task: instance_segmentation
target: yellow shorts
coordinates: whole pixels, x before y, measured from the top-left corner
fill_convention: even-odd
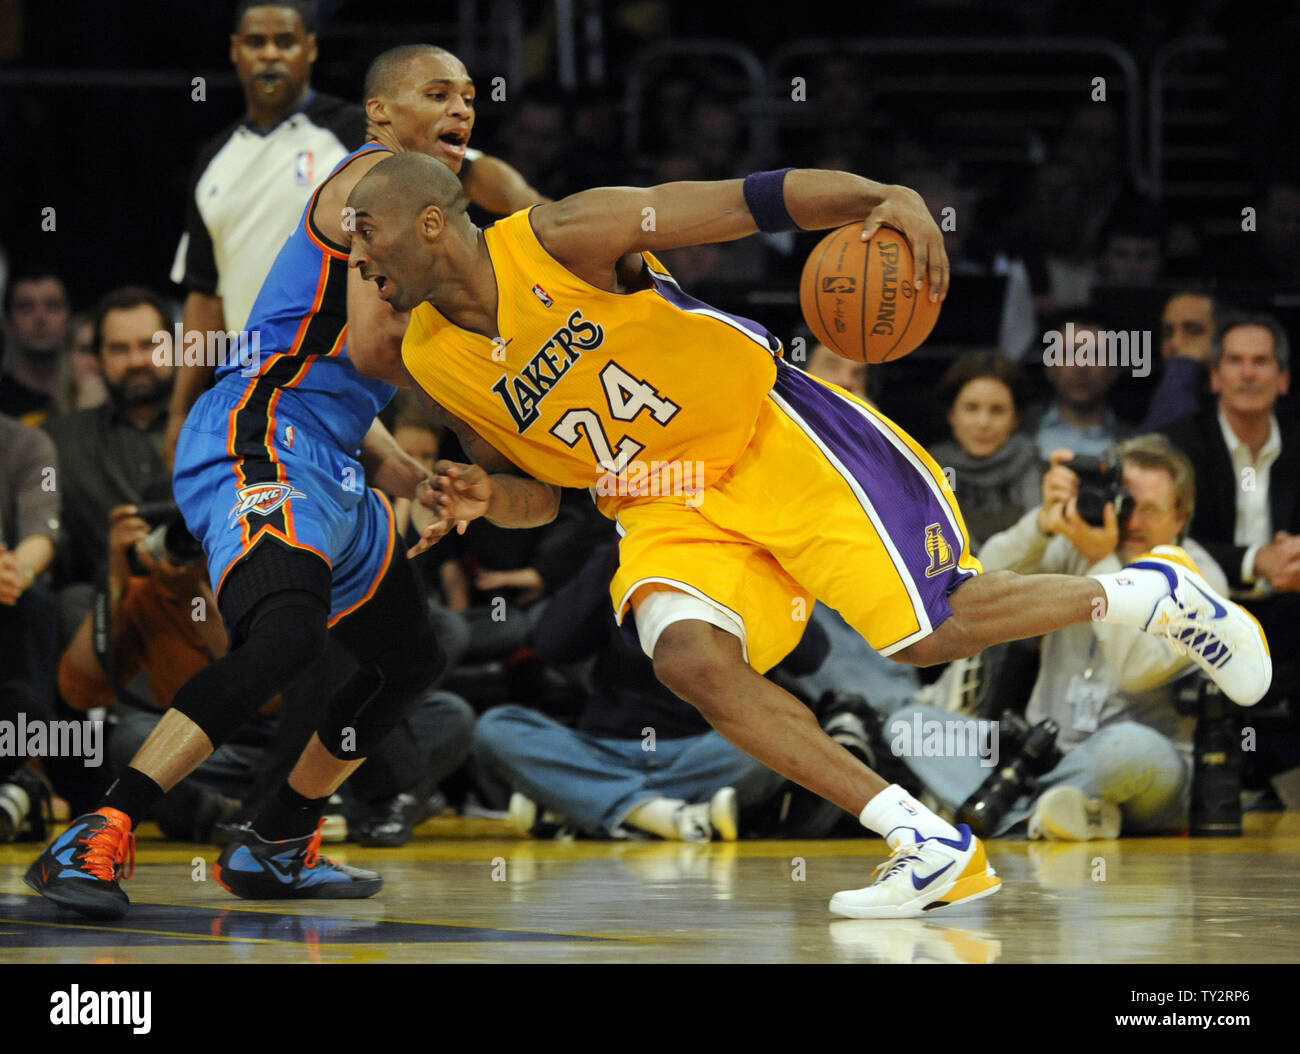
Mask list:
[[[639,587],[657,585],[683,591],[726,613],[744,627],[742,642],[747,663],[762,673],[781,661],[800,640],[815,598],[835,609],[877,650],[886,656],[925,637],[952,613],[947,597],[964,579],[980,572],[956,500],[939,466],[912,438],[865,403],[780,361],[777,379],[760,412],[752,440],[730,471],[702,493],[644,499],[607,499],[601,506],[615,517],[620,530],[619,567],[611,584],[611,597],[621,625],[627,617],[632,595]]]

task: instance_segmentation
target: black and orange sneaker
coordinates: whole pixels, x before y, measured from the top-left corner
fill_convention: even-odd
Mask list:
[[[119,878],[130,878],[134,869],[134,836],[130,819],[121,810],[106,807],[79,817],[46,848],[25,874],[24,880],[29,887],[59,906],[94,919],[118,919],[126,913],[130,901],[119,885]],[[125,862],[126,874],[121,874]]]
[[[319,855],[323,818],[312,835],[281,841],[265,841],[249,826],[241,827],[226,845],[211,872],[214,879],[227,890],[244,899],[357,899],[372,896],[382,888],[383,878],[377,873],[341,864]]]

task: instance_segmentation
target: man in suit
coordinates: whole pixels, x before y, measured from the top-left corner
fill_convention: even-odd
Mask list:
[[[1233,589],[1264,626],[1280,666],[1275,669],[1274,690],[1297,687],[1295,645],[1300,643],[1300,423],[1277,420],[1275,403],[1289,388],[1289,345],[1286,333],[1272,315],[1255,314],[1230,316],[1218,328],[1210,353],[1210,380],[1215,406],[1172,422],[1164,431],[1188,456],[1196,470],[1199,499],[1190,530],[1222,567]]]

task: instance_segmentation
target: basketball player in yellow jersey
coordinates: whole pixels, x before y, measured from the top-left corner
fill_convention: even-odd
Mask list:
[[[651,253],[678,246],[735,239],[762,230],[821,229],[862,220],[865,236],[884,223],[903,231],[936,297],[946,289],[947,265],[939,231],[916,193],[839,172],[788,169],[731,181],[592,190],[520,212],[481,231],[466,218],[462,188],[446,169],[427,157],[408,153],[377,163],[348,198],[357,221],[349,260],[395,310],[412,312],[404,343],[358,367],[417,386],[469,440],[476,466],[440,465],[437,510],[446,522],[483,515],[503,526],[528,526],[553,514],[556,486],[587,487],[624,532],[611,597],[624,628],[635,632],[665,686],[696,706],[720,733],[763,763],[857,815],[896,851],[872,886],[835,894],[830,910],[854,917],[905,917],[987,896],[1000,886],[981,844],[881,779],[823,733],[805,705],[760,675],[794,646],[813,596],[836,608],[874,647],[900,661],[926,665],[968,656],[989,645],[1093,619],[1146,629],[1186,652],[1236,701],[1249,706],[1267,690],[1272,670],[1262,632],[1249,616],[1211,590],[1180,549],[1162,548],[1116,573],[1095,576],[979,574],[954,497],[937,465],[914,441],[864,403],[779,361],[780,344],[758,324],[714,310],[684,294]]]

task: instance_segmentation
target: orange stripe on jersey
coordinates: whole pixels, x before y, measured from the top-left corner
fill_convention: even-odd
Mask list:
[[[288,355],[296,355],[300,353],[305,338],[310,325],[319,311],[325,295],[331,268],[331,259],[327,256],[322,256],[317,282],[309,310],[303,314],[298,328],[287,352]]]

